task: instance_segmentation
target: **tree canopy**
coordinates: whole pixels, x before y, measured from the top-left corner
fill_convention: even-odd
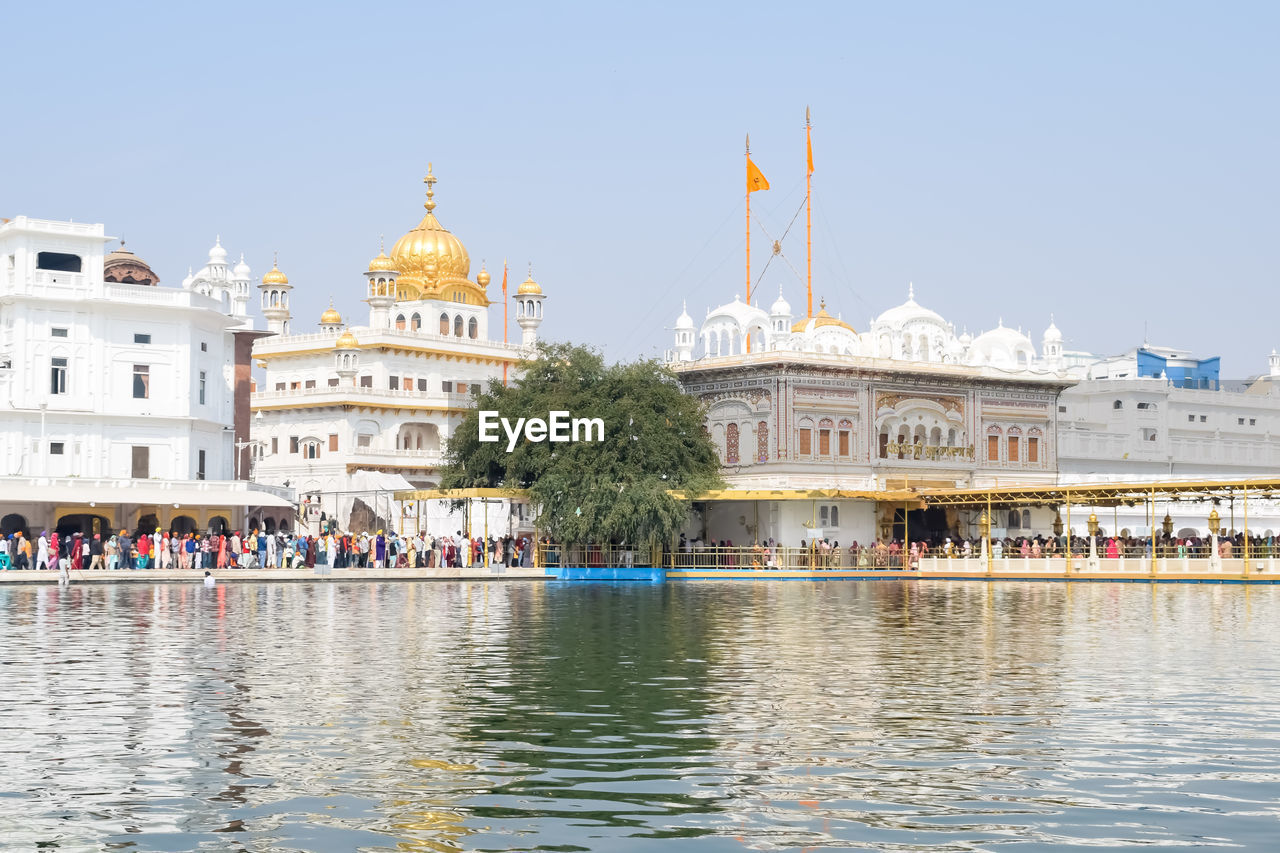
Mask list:
[[[688,504],[669,495],[671,488],[693,493],[721,486],[718,453],[704,429],[704,414],[698,401],[682,392],[674,373],[656,360],[606,365],[598,352],[577,345],[541,344],[534,358],[520,364],[517,377],[506,387],[494,380],[465,416],[449,440],[441,486],[445,488],[507,487],[527,489],[541,529],[561,541],[583,543],[669,541],[686,522]],[[547,418],[550,411],[567,411],[574,418],[601,418],[604,424],[604,441],[534,442],[521,436],[510,453],[504,431],[497,442],[480,442],[480,411],[496,411],[514,427],[519,418]]]

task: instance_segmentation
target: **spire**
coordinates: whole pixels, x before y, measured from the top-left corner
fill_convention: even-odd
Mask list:
[[[914,301],[914,286],[912,281],[909,285],[908,301]]]
[[[433,211],[436,204],[433,199],[434,195],[434,185],[437,181],[432,172],[432,164],[429,162],[427,175],[422,179],[427,186],[426,194],[428,198],[424,204],[425,209],[429,212]]]

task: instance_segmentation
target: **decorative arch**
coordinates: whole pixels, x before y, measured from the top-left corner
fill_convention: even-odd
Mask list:
[[[459,314],[454,317],[453,326],[453,334],[457,337],[462,337],[464,325],[462,315]]]
[[[769,429],[767,421],[762,420],[757,423],[756,435],[757,441],[757,447],[756,458],[758,463],[764,463],[768,461],[769,436]]]
[[[439,334],[444,335],[448,335],[450,330],[450,318],[448,314],[442,312],[439,316]]]

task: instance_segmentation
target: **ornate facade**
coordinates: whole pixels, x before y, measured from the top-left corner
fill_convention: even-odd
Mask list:
[[[294,285],[276,264],[261,280],[261,306],[273,335],[257,342],[252,355],[266,371],[260,388],[252,395],[254,476],[256,481],[294,487],[316,507],[345,528],[399,515],[393,526],[404,531],[420,526],[439,532],[458,530],[463,521],[451,517],[442,502],[406,508],[390,498],[395,489],[436,486],[447,440],[478,392],[489,382],[500,380],[537,340],[544,295],[531,273],[513,295],[515,319],[522,329],[521,344],[507,343],[489,330],[489,273],[483,269],[470,278],[470,257],[463,243],[441,224],[434,213],[436,177],[428,169],[425,216],[387,252],[381,250],[363,273],[362,296],[369,309],[366,324],[349,323],[333,305],[321,315],[316,331],[294,331],[290,297]],[[506,533],[509,519],[506,505],[492,507],[491,531]]]

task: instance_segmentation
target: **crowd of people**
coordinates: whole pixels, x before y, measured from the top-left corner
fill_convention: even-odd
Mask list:
[[[906,546],[901,539],[877,540],[865,545],[855,541],[845,547],[833,539],[803,540],[796,546],[786,546],[772,539],[750,545],[736,545],[729,540],[688,539],[681,535],[676,555],[669,555],[674,568],[838,569],[843,568],[887,569],[918,568],[922,557],[958,558],[978,557],[981,553],[981,539],[939,537],[912,541]],[[1211,537],[1096,537],[1095,552],[1100,559],[1138,559],[1154,555],[1159,558],[1209,558],[1213,546]],[[1068,542],[1066,536],[1035,536],[992,539],[989,554],[994,559],[1031,559],[1066,557]],[[1249,536],[1248,556],[1260,559],[1280,554],[1280,536]],[[1218,536],[1218,555],[1224,559],[1244,556],[1246,544],[1244,534]],[[1089,537],[1071,536],[1070,551],[1073,558],[1087,558],[1090,548]]]
[[[468,537],[458,530],[455,535],[436,536],[423,532],[405,536],[392,531],[349,533],[329,529],[318,536],[254,530],[248,533],[179,533],[158,528],[153,532],[140,532],[131,536],[125,529],[110,535],[61,534],[44,530],[33,540],[23,531],[12,532],[0,544],[11,568],[44,570],[119,569],[160,569],[203,570],[233,568],[463,568],[476,565],[533,566],[533,543],[529,537]]]

